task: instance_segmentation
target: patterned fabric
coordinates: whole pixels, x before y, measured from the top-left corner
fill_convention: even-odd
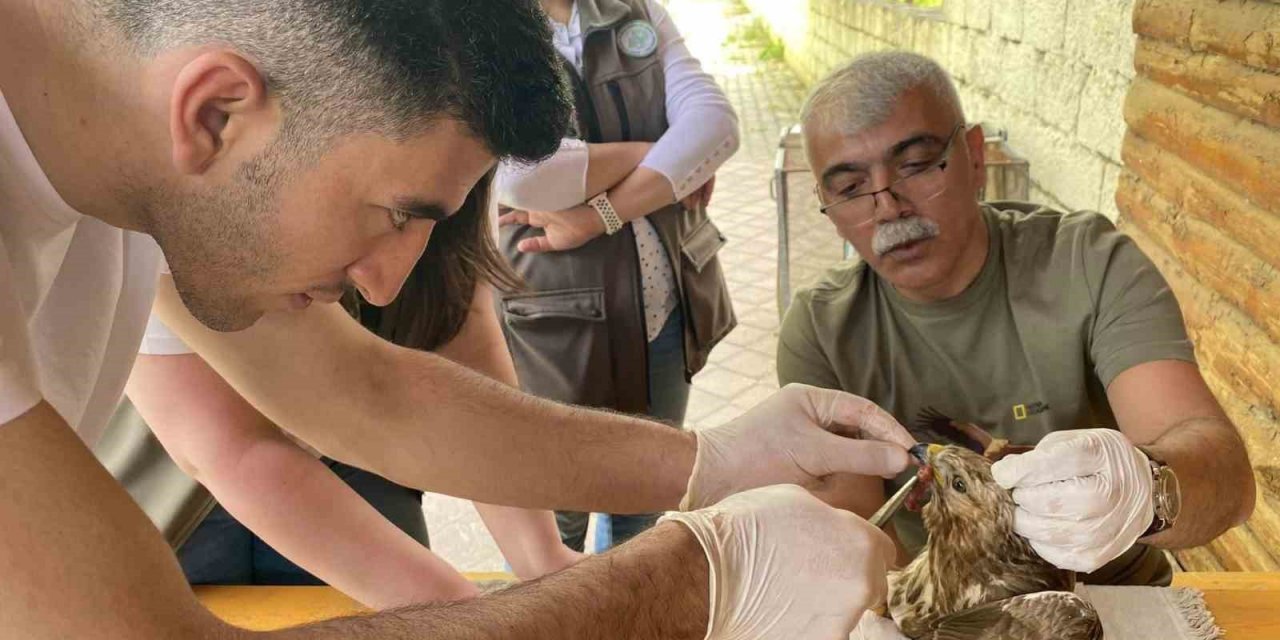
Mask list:
[[[631,222],[635,238],[640,267],[647,337],[647,341],[652,342],[659,334],[667,319],[678,304],[674,272],[670,263],[670,259],[653,225],[645,218],[640,218]]]

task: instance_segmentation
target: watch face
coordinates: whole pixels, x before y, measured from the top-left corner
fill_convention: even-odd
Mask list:
[[[1176,476],[1170,467],[1164,466],[1161,471],[1160,478],[1160,492],[1165,509],[1164,517],[1171,523],[1178,517],[1181,507],[1180,487]]]

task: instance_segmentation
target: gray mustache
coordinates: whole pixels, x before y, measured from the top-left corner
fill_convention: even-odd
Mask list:
[[[879,257],[903,245],[913,242],[930,239],[939,235],[941,229],[934,221],[918,216],[912,216],[880,224],[877,228],[872,240],[872,251]]]

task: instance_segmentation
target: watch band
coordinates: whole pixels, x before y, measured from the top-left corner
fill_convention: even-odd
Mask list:
[[[612,235],[619,231],[624,224],[607,196],[607,192],[602,192],[589,200],[588,203],[600,216],[605,226],[605,231],[606,235]]]

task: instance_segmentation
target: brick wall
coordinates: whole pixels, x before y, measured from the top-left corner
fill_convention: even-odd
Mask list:
[[[1280,4],[1249,0],[1138,0],[1134,15],[1137,74],[1123,109],[1129,130],[1121,148],[1124,165],[1117,195],[1121,224],[1155,260],[1177,293],[1207,381],[1246,438],[1260,491],[1255,515],[1246,526],[1231,531],[1207,547],[1180,554],[1185,565],[1195,569],[1276,570],[1280,554],[1280,431],[1277,414],[1280,398],[1280,126]]]
[[[1120,173],[1120,150],[1124,132],[1122,105],[1133,74],[1134,37],[1129,23],[1134,0],[945,0],[941,9],[921,9],[888,0],[744,0],[753,12],[765,19],[785,45],[788,63],[809,83],[816,80],[858,53],[901,47],[934,57],[954,75],[968,118],[1008,130],[1010,144],[1031,162],[1032,200],[1070,209],[1094,209],[1116,218],[1115,186]]]

